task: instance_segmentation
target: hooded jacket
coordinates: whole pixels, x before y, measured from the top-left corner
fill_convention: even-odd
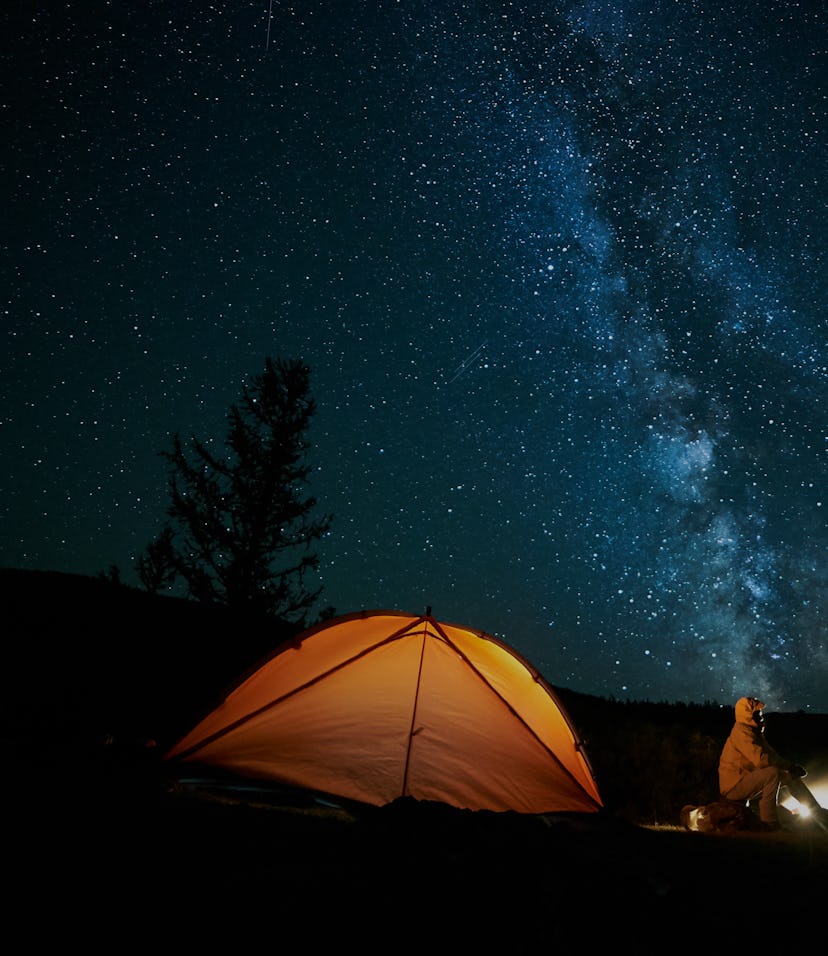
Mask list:
[[[778,754],[766,741],[762,730],[754,717],[757,712],[761,712],[765,705],[754,698],[743,697],[738,700],[735,706],[735,722],[721,753],[718,771],[720,793],[724,796],[749,772],[770,766],[776,766],[783,770],[787,770],[791,763]]]

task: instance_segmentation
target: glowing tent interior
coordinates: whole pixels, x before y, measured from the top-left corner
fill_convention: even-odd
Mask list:
[[[216,768],[240,776],[380,806],[402,797],[441,802],[465,809],[531,813],[598,812],[603,806],[590,766],[572,723],[551,687],[525,659],[497,638],[465,627],[436,621],[429,612],[421,616],[392,611],[365,611],[332,619],[295,637],[246,674],[214,709],[167,752],[165,759]]]

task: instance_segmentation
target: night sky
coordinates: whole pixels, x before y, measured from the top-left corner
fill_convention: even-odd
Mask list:
[[[828,337],[825,246],[825,17],[821,3],[692,0],[444,3],[424,0],[260,2],[73,2],[41,4],[9,0],[2,9],[2,289],[0,566],[96,575],[117,564],[126,583],[138,583],[132,565],[166,518],[166,450],[175,432],[223,443],[228,408],[268,356],[301,359],[309,366],[317,410],[311,433],[312,494],[334,521],[318,549],[323,600],[341,613],[378,608],[420,612],[497,635],[518,649],[555,685],[617,699],[732,703],[743,694],[761,695],[770,710],[828,711]]]

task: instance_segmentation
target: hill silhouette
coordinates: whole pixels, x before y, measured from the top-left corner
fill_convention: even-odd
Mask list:
[[[54,572],[1,569],[0,580],[5,660],[9,673],[17,675],[2,702],[3,735],[20,756],[62,762],[89,758],[105,738],[129,744],[149,738],[166,747],[217,700],[228,683],[297,630],[289,624],[230,613],[226,608],[165,596],[158,596],[100,578]],[[35,681],[39,693],[31,695],[31,680]]]

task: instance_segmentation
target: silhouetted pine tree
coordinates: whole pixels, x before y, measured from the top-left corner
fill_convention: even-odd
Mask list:
[[[318,558],[310,547],[330,529],[331,516],[311,517],[317,500],[302,493],[311,468],[304,461],[309,445],[305,436],[315,407],[309,388],[310,370],[301,362],[267,358],[264,372],[243,388],[241,401],[229,408],[225,455],[217,454],[193,437],[186,447],[177,433],[171,451],[161,452],[170,465],[168,522],[135,567],[146,589],[156,591],[181,579],[192,598],[257,613],[275,615],[301,625],[323,589],[308,590],[305,585],[306,573],[318,567]]]

